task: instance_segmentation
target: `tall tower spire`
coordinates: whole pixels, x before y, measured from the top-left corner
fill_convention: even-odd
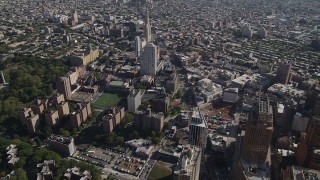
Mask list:
[[[145,18],[145,34],[146,42],[149,43],[150,43],[152,38],[151,35],[152,37],[151,32],[151,27],[149,17],[149,12],[147,8]]]

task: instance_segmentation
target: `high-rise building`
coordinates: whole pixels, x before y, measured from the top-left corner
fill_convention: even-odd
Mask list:
[[[127,98],[128,108],[128,112],[134,113],[138,108],[141,104],[142,93],[141,90],[139,90],[133,89],[130,93],[128,97]]]
[[[320,121],[320,117],[313,117],[308,128],[305,136],[300,139],[302,139],[296,150],[296,159],[299,164],[299,165],[308,167],[309,168],[320,170]]]
[[[59,78],[56,83],[56,87],[58,92],[64,95],[65,99],[69,99],[71,95],[71,85],[70,78],[66,76]]]
[[[264,179],[266,180],[270,180],[271,174],[271,150],[270,146],[272,138],[273,132],[273,115],[272,108],[269,101],[269,97],[261,96],[258,98],[253,98],[251,102],[252,106],[245,129],[237,139],[239,144],[236,147],[234,158],[234,164],[231,172],[232,180]],[[238,153],[242,150],[242,154]]]
[[[119,124],[120,124],[123,119],[125,115],[125,112],[123,107],[116,107],[109,110],[108,115],[107,115],[103,117],[103,128],[104,132],[109,133],[111,133],[115,127]]]
[[[157,46],[151,43],[150,43],[148,44],[147,44],[144,50],[141,55],[140,67],[140,74],[143,75],[156,75],[157,69],[158,56],[157,52]]]
[[[152,40],[151,27],[149,17],[149,13],[147,9],[145,17],[145,26],[144,33],[147,44],[148,42],[149,44]]]
[[[139,36],[136,36],[135,39],[135,53],[137,60],[140,56],[141,48],[142,44],[141,46],[141,40]]]
[[[275,81],[277,83],[286,84],[284,85],[288,84],[288,83],[291,79],[291,66],[293,65],[286,63],[283,63],[279,64],[279,65],[277,69]]]
[[[207,122],[205,118],[198,108],[197,110],[193,111],[192,118],[191,116],[191,121],[189,124],[189,144],[197,146],[203,149],[206,147],[207,141],[208,127]]]
[[[134,115],[134,127],[139,130],[145,132],[150,132],[152,131],[157,132],[161,132],[162,129],[164,125],[164,115],[160,113],[159,114],[151,113],[151,109],[148,109],[147,112],[137,111]]]
[[[254,107],[253,107],[251,115],[247,124],[244,139],[242,151],[242,158],[247,161],[264,162],[266,160],[272,138],[273,132],[273,115],[272,106],[270,105],[269,98],[261,96],[258,100]]]
[[[27,128],[29,133],[32,134],[36,133],[38,128],[40,124],[40,123],[39,115],[38,114],[34,114],[31,110],[31,112],[29,112],[29,116],[26,119]]]

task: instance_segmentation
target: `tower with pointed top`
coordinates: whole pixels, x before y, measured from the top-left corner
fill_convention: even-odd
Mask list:
[[[145,30],[144,34],[146,39],[146,42],[149,43],[152,41],[151,28],[149,17],[149,12],[147,8],[145,19],[145,27],[144,31]]]

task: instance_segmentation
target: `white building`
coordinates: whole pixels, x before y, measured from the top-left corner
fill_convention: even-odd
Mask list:
[[[224,102],[233,103],[237,102],[238,98],[238,88],[228,88],[224,90],[223,95],[223,100]]]
[[[141,59],[140,64],[141,67],[140,72],[141,75],[156,75],[158,58],[157,51],[157,46],[151,43],[147,44],[144,50],[141,55]]]
[[[207,122],[205,118],[201,113],[199,109],[198,109],[194,111],[193,112],[191,120],[191,121],[189,124],[189,144],[197,146],[202,148],[203,150],[206,146],[207,140],[208,127]]]
[[[137,60],[140,56],[141,48],[142,44],[141,46],[141,40],[139,36],[136,36],[135,39],[135,53]]]
[[[152,41],[151,27],[149,17],[149,13],[147,9],[146,13],[145,24],[145,30],[144,28],[145,32],[144,32],[145,34],[146,42],[149,43]]]
[[[142,94],[141,90],[137,90],[133,89],[127,98],[128,112],[130,112],[134,113],[138,108],[141,104],[141,100]]]

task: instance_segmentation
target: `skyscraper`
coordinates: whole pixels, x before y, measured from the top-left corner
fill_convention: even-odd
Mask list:
[[[277,83],[285,84],[286,85],[291,79],[291,64],[286,63],[283,63],[279,64],[279,65],[277,69],[275,81]]]
[[[197,146],[203,149],[206,147],[207,140],[208,126],[206,121],[204,117],[201,113],[199,109],[198,109],[194,111],[191,118],[191,121],[189,125],[189,144]]]
[[[144,50],[141,55],[140,68],[141,66],[140,73],[142,75],[156,75],[158,58],[157,50],[157,46],[151,43],[150,43],[148,44],[147,44]]]
[[[135,39],[135,53],[137,60],[140,56],[141,48],[141,41],[139,36],[136,36]]]
[[[273,116],[272,107],[270,104],[268,97],[259,97],[257,103],[258,103],[252,111],[251,116],[247,124],[244,139],[242,151],[242,156],[244,160],[250,161],[263,162],[266,160],[272,138],[273,132]]]
[[[145,31],[144,33],[146,40],[147,43],[150,43],[152,40],[151,27],[149,17],[149,13],[147,9],[145,19],[145,27],[144,31]]]

